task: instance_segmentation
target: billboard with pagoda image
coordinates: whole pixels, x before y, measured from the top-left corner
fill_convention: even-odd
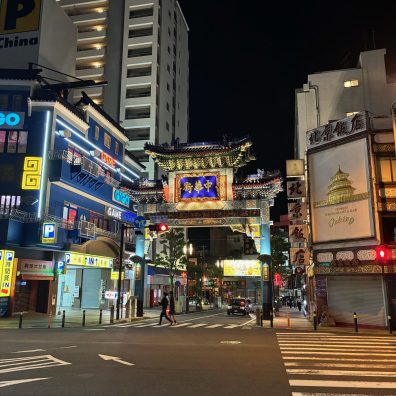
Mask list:
[[[312,233],[313,243],[351,239],[369,238],[374,236],[374,226],[371,199],[370,176],[366,139],[361,139],[309,154],[309,160],[310,204],[312,216]]]

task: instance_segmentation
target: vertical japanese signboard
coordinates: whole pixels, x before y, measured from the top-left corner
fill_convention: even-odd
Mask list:
[[[6,250],[0,250],[0,297],[9,297],[11,294],[12,280],[12,276],[14,269],[14,252]]]

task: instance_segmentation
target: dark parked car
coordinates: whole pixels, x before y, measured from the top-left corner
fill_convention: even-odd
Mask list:
[[[232,298],[230,305],[228,306],[227,313],[229,315],[236,313],[242,313],[243,315],[247,315],[249,314],[251,309],[251,305],[249,300],[244,298],[234,298],[233,300]]]

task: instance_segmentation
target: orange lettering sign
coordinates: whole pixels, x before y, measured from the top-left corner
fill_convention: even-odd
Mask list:
[[[103,161],[109,165],[114,168],[115,166],[115,161],[111,156],[104,152],[102,152],[101,155],[102,162]]]

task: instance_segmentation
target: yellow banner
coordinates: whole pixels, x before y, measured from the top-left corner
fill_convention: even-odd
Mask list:
[[[14,269],[14,251],[0,250],[0,297],[7,297],[11,295],[12,276]]]
[[[111,274],[111,280],[118,280],[119,278],[119,272],[117,271],[112,271]],[[125,274],[126,273],[122,272],[121,277],[122,280],[126,279],[125,278]]]
[[[261,277],[260,264],[260,260],[223,260],[224,270],[224,276],[232,276],[255,277]]]
[[[87,255],[78,253],[70,252],[65,252],[65,263],[69,265],[83,266],[87,267],[98,268],[113,268],[113,259],[111,258],[99,256],[91,255]]]

